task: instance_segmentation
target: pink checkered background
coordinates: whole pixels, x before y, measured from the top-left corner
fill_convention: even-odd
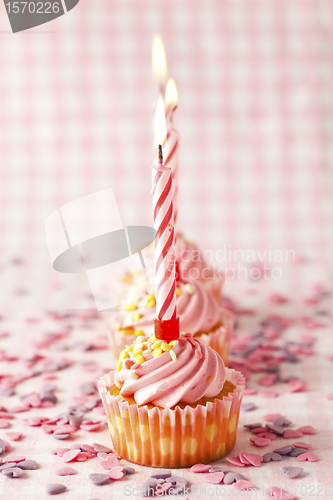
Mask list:
[[[272,306],[267,301],[267,288],[285,294],[296,301],[287,305],[286,314],[298,317],[308,312],[302,301],[304,283],[331,282],[333,239],[333,3],[329,0],[154,0],[81,0],[73,10],[53,22],[25,32],[12,35],[4,6],[0,3],[0,205],[0,268],[2,283],[0,289],[1,327],[14,334],[0,345],[13,353],[29,351],[33,335],[54,328],[46,322],[26,327],[26,317],[43,319],[45,309],[55,309],[75,297],[79,308],[84,308],[82,290],[90,290],[82,277],[60,275],[51,269],[46,243],[44,225],[46,217],[60,206],[87,194],[113,187],[125,225],[151,224],[152,113],[158,94],[151,72],[151,44],[154,33],[159,32],[164,40],[170,76],[175,79],[179,93],[179,106],[174,119],[180,135],[179,223],[186,236],[195,240],[204,249],[218,250],[226,244],[233,248],[295,250],[297,258],[306,258],[310,267],[287,268],[282,281],[265,283],[254,295],[245,295],[250,283],[230,282],[225,292],[243,300],[242,305],[257,308],[258,314],[245,320],[244,331],[254,328]],[[319,355],[306,361],[297,373],[310,384],[310,392],[279,397],[281,411],[301,425],[318,424],[319,434],[313,438],[321,459],[305,478],[306,484],[328,484],[332,480],[329,463],[333,409],[325,395],[332,390],[332,376],[326,354],[333,351],[330,338],[331,322],[318,335]],[[30,438],[15,447],[39,461],[42,467],[24,483],[1,482],[2,493],[15,498],[45,498],[43,483],[54,482],[54,458],[48,455],[49,442],[40,438],[39,430],[31,429]],[[54,415],[64,409],[82,378],[82,370],[72,367],[69,384],[68,371],[59,375],[61,408],[54,409]],[[276,400],[260,400],[256,413],[241,415],[241,424],[262,418],[262,414],[276,411]],[[74,488],[68,478],[60,481],[69,485],[68,499],[88,498],[87,480],[78,475]],[[73,354],[79,363],[92,357],[101,366],[108,366],[111,359],[109,351]],[[122,482],[107,490],[88,489],[91,498],[121,498]],[[278,464],[266,469],[266,484],[279,484]],[[92,330],[73,329],[75,340],[92,339]],[[235,455],[249,442],[242,429]],[[261,470],[252,470],[250,479],[262,485]],[[12,258],[24,258],[26,266],[11,266]],[[29,380],[22,391],[34,390],[34,380]],[[313,397],[322,402],[320,416]],[[96,440],[108,441],[106,430]],[[148,474],[142,467],[137,482]],[[102,472],[95,463],[93,472]]]
[[[306,256],[328,261],[332,246],[332,145],[333,107],[331,90],[333,85],[332,54],[333,5],[329,0],[287,1],[163,1],[132,1],[126,2],[81,0],[77,7],[65,16],[27,32],[11,34],[4,6],[0,6],[1,72],[0,154],[1,158],[1,254],[21,253],[23,249],[48,261],[44,235],[44,219],[59,205],[107,187],[113,187],[125,222],[131,224],[151,222],[150,168],[152,163],[152,113],[157,94],[151,71],[151,45],[153,33],[160,32],[164,40],[170,76],[174,76],[179,92],[179,106],[175,120],[180,136],[180,199],[179,222],[187,236],[196,240],[205,248],[218,249],[225,243],[236,248],[292,248]]]

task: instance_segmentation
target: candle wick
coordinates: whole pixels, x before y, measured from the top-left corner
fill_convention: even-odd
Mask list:
[[[160,144],[158,147],[158,160],[161,165],[163,165],[163,154],[162,147]]]

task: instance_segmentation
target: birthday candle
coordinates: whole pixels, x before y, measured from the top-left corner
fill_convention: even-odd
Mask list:
[[[166,117],[167,125],[167,133],[165,142],[163,147],[164,159],[164,165],[171,168],[173,180],[173,198],[174,214],[175,236],[175,241],[177,241],[178,232],[177,229],[178,207],[178,133],[173,125],[173,115],[178,103],[178,94],[174,79],[169,79],[166,89],[165,98]]]

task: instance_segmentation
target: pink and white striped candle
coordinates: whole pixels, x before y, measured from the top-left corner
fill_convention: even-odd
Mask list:
[[[156,318],[162,321],[171,320],[176,319],[176,293],[175,270],[175,255],[174,242],[175,234],[174,230],[172,173],[170,168],[163,165],[162,147],[159,146],[159,165],[153,168],[154,172],[153,191],[153,204],[154,226],[156,231],[155,244],[155,286],[156,308]]]
[[[173,79],[169,79],[166,89],[165,98],[166,117],[167,125],[167,134],[163,149],[164,157],[164,165],[172,170],[173,184],[173,196],[174,214],[175,236],[176,242],[178,233],[177,229],[178,209],[178,140],[179,138],[178,133],[174,127],[172,121],[173,115],[178,103],[178,95],[176,86]]]

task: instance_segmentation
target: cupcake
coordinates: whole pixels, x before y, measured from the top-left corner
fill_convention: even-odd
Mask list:
[[[163,467],[174,468],[189,467],[196,463],[208,463],[219,459],[230,453],[235,444],[241,400],[243,396],[245,381],[241,374],[225,367],[221,357],[211,348],[190,334],[187,333],[168,343],[157,339],[153,334],[149,337],[141,335],[121,353],[116,370],[104,376],[99,383],[99,388],[106,414],[114,450],[121,457],[131,462],[152,467]]]
[[[179,234],[177,238],[176,253],[178,279],[185,282],[192,281],[203,283],[213,294],[219,303],[221,300],[222,287],[224,280],[224,276],[219,273],[214,273],[214,270],[206,259],[203,252],[198,248],[196,244],[185,239],[183,235]],[[118,283],[119,297],[120,303],[128,294],[128,290],[133,288],[141,290],[147,287],[143,280],[143,271],[141,267],[135,270],[131,269],[126,270]],[[153,281],[154,271],[154,242],[146,248],[142,250],[142,254],[149,277]]]
[[[233,329],[235,318],[233,314],[219,305],[211,289],[198,280],[185,282],[177,281],[177,313],[180,319],[180,331],[191,331],[194,337],[199,339],[218,353],[227,364],[230,340]],[[130,292],[121,310],[109,323],[109,333],[110,345],[116,362],[121,351],[142,334],[149,335],[152,330],[156,314],[155,303],[155,296],[144,292],[139,298],[134,294],[135,300]]]

